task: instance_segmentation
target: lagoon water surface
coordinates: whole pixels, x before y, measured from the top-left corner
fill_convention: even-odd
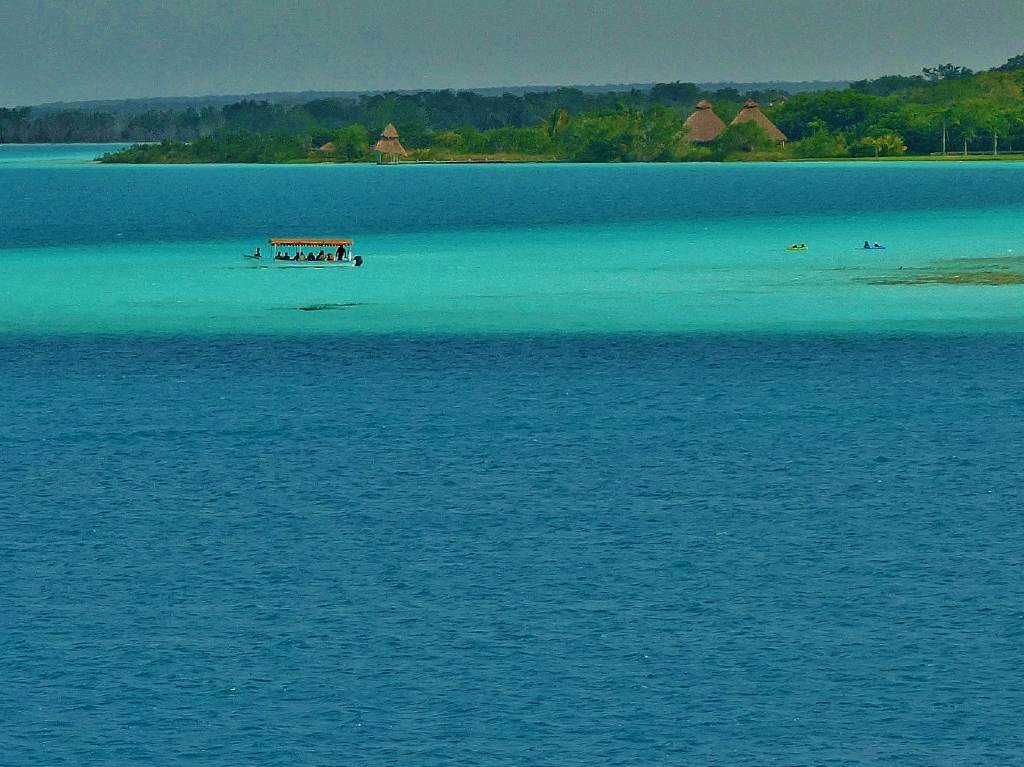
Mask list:
[[[5,764],[333,765],[1015,764],[1024,748],[1024,677],[1018,663],[1024,632],[1020,460],[1024,447],[1024,287],[1011,285],[877,285],[873,278],[980,270],[1014,274],[1024,249],[1024,168],[1011,164],[441,167],[103,167],[84,162],[102,148],[0,147],[0,380],[5,392],[0,490],[1,753]],[[359,270],[259,270],[240,257],[274,234],[354,236],[367,265]],[[858,249],[865,238],[886,243],[884,252]]]
[[[0,287],[0,332],[224,333],[709,332],[980,332],[1024,330],[1023,287],[879,286],[869,281],[954,266],[1024,271],[1024,169],[1013,163],[954,165],[931,163],[897,164],[505,166],[100,166],[80,160],[90,147],[57,161],[54,148],[5,147],[0,151],[3,281]],[[353,236],[367,264],[363,270],[259,269],[240,257],[273,236]],[[300,306],[345,305],[347,312],[299,313]],[[887,250],[862,250],[864,240],[883,242]],[[808,244],[806,253],[786,252],[794,241]]]

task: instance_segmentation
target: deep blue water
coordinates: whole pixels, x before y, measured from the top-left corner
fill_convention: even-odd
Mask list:
[[[710,221],[758,217],[884,214],[938,210],[1011,209],[1016,218],[1024,211],[1020,163],[903,163],[884,165],[855,163],[544,166],[539,175],[537,166],[436,166],[383,168],[375,166],[124,166],[12,164],[3,170],[4,193],[0,195],[1,247],[158,241],[265,240],[267,233],[337,231],[360,234],[453,231],[691,220]]]
[[[240,338],[56,336],[0,338],[0,375],[5,395],[0,482],[0,753],[6,765],[570,765],[1019,764],[1024,747],[1024,604],[1021,459],[1024,444],[1023,346],[1018,335],[908,337],[562,336],[531,337]]]
[[[1024,538],[1021,457],[1024,452],[1024,303],[1020,287],[876,286],[864,278],[938,270],[1021,269],[1022,165],[1013,163],[488,167],[103,167],[86,161],[104,147],[0,147],[0,766],[471,765],[1007,765],[1024,763]],[[370,256],[363,271],[326,273],[242,269],[240,253],[275,233],[354,234]],[[890,245],[877,253],[856,247],[869,235]],[[785,252],[793,237],[811,243],[806,255]],[[297,307],[324,302],[342,310],[303,313]]]

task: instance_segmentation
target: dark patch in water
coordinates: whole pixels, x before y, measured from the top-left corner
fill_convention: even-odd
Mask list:
[[[969,258],[960,258],[949,260],[947,264],[971,268],[976,268],[987,267],[999,269],[1024,266],[1024,256],[1011,256],[1003,255],[984,258],[975,257]]]
[[[874,285],[931,285],[935,284],[952,285],[982,285],[989,286],[1012,285],[1024,285],[1024,273],[997,271],[970,271],[958,273],[938,273],[872,278],[867,278],[866,283]]]
[[[900,268],[901,273],[884,276],[864,278],[864,282],[874,285],[972,285],[995,286],[1024,284],[1024,271],[1019,270],[1024,258],[1017,256],[1001,256],[984,258],[958,258],[935,263],[930,267],[912,270]]]
[[[337,310],[355,307],[361,305],[358,303],[322,303],[318,304],[310,304],[312,305],[298,307],[300,311],[305,311],[309,312],[316,311]]]

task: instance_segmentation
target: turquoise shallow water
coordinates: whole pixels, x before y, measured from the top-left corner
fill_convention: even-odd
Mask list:
[[[504,167],[97,167],[87,161],[100,147],[0,147],[0,669],[0,763],[7,765],[424,765],[857,765],[1018,764],[1024,747],[1022,454],[1024,450],[1022,295],[1020,287],[879,287],[864,278],[976,268],[1016,269],[1023,238],[1021,165],[868,165]],[[275,233],[352,234],[367,263],[361,270],[276,270],[247,267],[240,255]],[[861,251],[864,238],[886,242],[887,251]],[[784,251],[793,240],[809,243],[803,255]]]
[[[1024,254],[1022,169],[1013,164],[836,164],[716,166],[142,167],[102,167],[82,161],[98,148],[75,148],[65,160],[54,159],[55,150],[0,147],[0,167],[8,191],[0,201],[6,228],[0,262],[3,273],[0,332],[340,333],[428,332],[979,332],[1024,330],[1024,286],[878,286],[866,281],[948,267],[958,259],[1002,259],[1001,268],[1020,268]],[[351,235],[368,263],[362,270],[254,269],[240,256],[275,235]],[[866,239],[886,243],[887,250],[865,252],[858,247]],[[791,242],[807,242],[807,253],[786,252]],[[337,307],[314,313],[299,310],[312,304]]]

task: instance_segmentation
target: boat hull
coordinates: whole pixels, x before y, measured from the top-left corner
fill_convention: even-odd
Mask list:
[[[276,268],[354,268],[356,264],[349,261],[336,262],[316,261],[282,261],[273,260],[265,263]]]

